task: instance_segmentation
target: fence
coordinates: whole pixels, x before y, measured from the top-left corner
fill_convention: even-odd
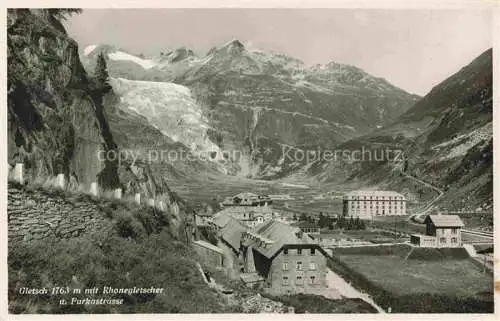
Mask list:
[[[66,178],[65,174],[61,173],[54,177],[50,177],[43,180],[39,180],[33,183],[42,185],[46,187],[50,187],[62,190],[83,192],[97,198],[108,198],[120,200],[127,202],[133,202],[138,205],[142,205],[142,197],[141,193],[136,193],[132,196],[123,198],[123,189],[119,188],[111,190],[105,190],[100,187],[97,182],[90,182],[90,188],[86,188],[85,186],[72,184]],[[23,185],[28,184],[25,175],[25,167],[23,163],[18,163],[13,167],[8,164],[8,180]],[[146,206],[153,207],[161,211],[165,211],[167,208],[164,201],[159,198],[149,198],[145,201]],[[168,203],[168,208],[176,217],[179,213],[179,207],[176,202]]]

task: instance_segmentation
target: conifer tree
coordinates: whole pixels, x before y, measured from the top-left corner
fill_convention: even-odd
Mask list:
[[[109,75],[107,71],[107,66],[105,58],[103,53],[99,53],[97,57],[97,61],[95,69],[95,72],[96,86],[98,90],[106,91],[110,89],[109,80]]]

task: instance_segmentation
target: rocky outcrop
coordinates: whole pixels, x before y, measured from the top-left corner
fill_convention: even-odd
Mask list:
[[[62,173],[75,178],[79,183],[88,185],[97,180],[101,186],[112,188],[119,184],[115,164],[110,161],[104,161],[97,156],[100,150],[108,151],[116,148],[104,117],[101,102],[101,95],[93,89],[85,71],[80,62],[76,42],[67,35],[62,25],[49,10],[37,9],[14,9],[8,11],[7,33],[8,81],[8,163],[25,163],[27,181],[33,181]]]

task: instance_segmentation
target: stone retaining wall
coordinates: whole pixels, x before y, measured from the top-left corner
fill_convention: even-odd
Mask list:
[[[90,201],[70,201],[51,192],[39,190],[29,190],[9,184],[8,189],[8,230],[9,244],[22,241],[38,240],[53,236],[60,238],[66,238],[77,237],[83,234],[98,232],[104,232],[112,227],[111,221],[107,218],[105,213],[100,210],[98,206]]]

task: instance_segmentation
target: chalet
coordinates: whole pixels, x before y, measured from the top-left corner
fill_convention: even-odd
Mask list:
[[[426,225],[426,231],[425,235],[411,235],[411,243],[421,247],[432,247],[439,248],[462,247],[461,234],[461,230],[464,226],[464,224],[458,215],[428,215],[424,222]]]
[[[227,198],[220,204],[224,207],[233,206],[267,206],[272,204],[272,200],[269,196],[265,195],[258,195],[253,193],[245,192]]]
[[[310,293],[318,293],[324,291],[327,286],[326,277],[327,269],[326,265],[328,254],[308,235],[304,233],[297,227],[293,227],[275,220],[270,220],[242,234],[241,248],[244,261],[244,269],[243,282],[245,276],[251,275],[253,280],[255,275],[260,276],[264,287],[273,294]]]

